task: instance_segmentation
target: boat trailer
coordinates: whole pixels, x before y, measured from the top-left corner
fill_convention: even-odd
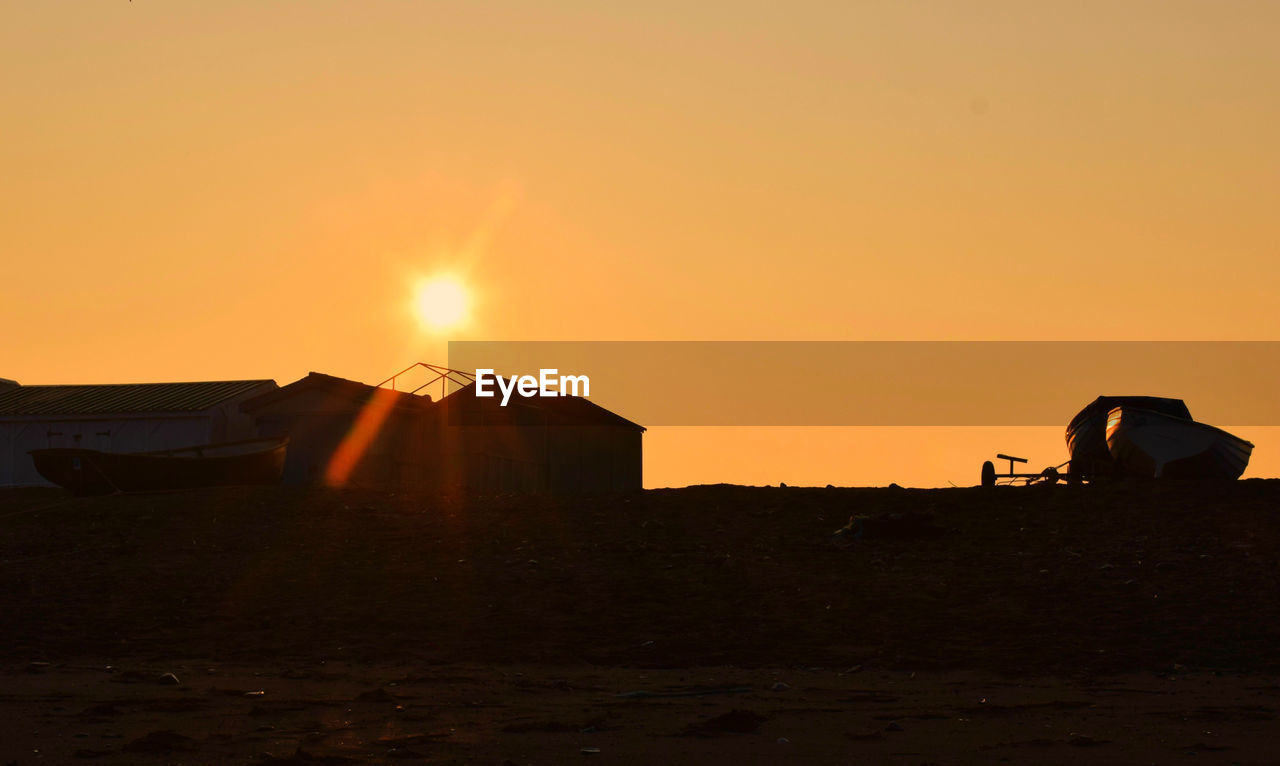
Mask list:
[[[999,484],[1008,485],[1041,483],[1055,484],[1064,477],[1060,470],[1070,464],[1069,460],[1057,466],[1047,467],[1038,473],[1024,473],[1015,471],[1015,464],[1025,464],[1029,461],[1025,458],[998,453],[996,459],[1009,461],[1009,469],[1007,473],[997,473],[994,463],[989,460],[983,463],[981,471],[981,487],[993,487]],[[1080,474],[1067,472],[1064,478],[1070,483],[1078,483],[1082,478]]]

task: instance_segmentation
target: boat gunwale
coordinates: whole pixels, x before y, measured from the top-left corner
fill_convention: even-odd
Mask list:
[[[288,436],[282,437],[263,437],[251,439],[206,444],[163,450],[136,452],[114,452],[81,447],[62,447],[44,448],[28,451],[28,455],[45,454],[79,454],[108,455],[114,457],[139,457],[158,458],[167,460],[198,461],[237,459],[271,452],[287,447],[290,441]],[[245,445],[259,442],[270,445],[262,449],[227,455],[214,455],[208,456],[173,454]]]
[[[1245,439],[1223,429],[1194,419],[1188,420],[1147,409],[1129,406],[1118,405],[1107,412],[1107,431],[1112,430],[1110,424],[1113,413],[1118,410],[1136,412],[1153,415],[1166,420],[1189,426],[1194,426],[1211,431],[1247,445],[1252,450],[1256,445]]]

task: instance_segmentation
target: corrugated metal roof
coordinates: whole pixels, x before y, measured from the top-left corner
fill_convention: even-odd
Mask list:
[[[232,381],[126,384],[9,386],[0,387],[0,416],[37,415],[65,415],[156,412],[189,412],[206,410],[266,385],[275,386],[272,380],[241,380]]]

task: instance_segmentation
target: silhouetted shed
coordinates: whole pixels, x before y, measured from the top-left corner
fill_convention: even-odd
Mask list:
[[[290,439],[283,480],[289,484],[319,484],[382,487],[421,486],[431,480],[427,458],[427,440],[432,402],[429,398],[377,387],[312,371],[306,377],[244,403],[241,408],[255,419],[260,437],[289,435]]]
[[[37,473],[28,451],[36,449],[74,447],[119,453],[151,451],[254,438],[256,434],[254,421],[239,410],[241,402],[277,387],[271,379],[169,383],[22,386],[7,380],[0,384],[0,486],[49,486],[49,482]]]
[[[474,385],[465,386],[436,403],[430,397],[406,393],[313,372],[305,378],[245,402],[241,408],[255,419],[260,436],[290,436],[284,479],[285,483],[496,492],[509,491],[562,493],[640,489],[642,485],[642,427],[580,397],[516,399],[504,408],[498,399],[474,397]]]
[[[463,387],[435,402],[429,397],[312,372],[302,379],[244,402],[241,409],[255,421],[259,437],[290,436],[283,481],[293,484],[497,492],[511,491],[561,493],[632,490],[642,488],[642,427],[581,397],[517,397],[503,407],[499,398],[476,397],[474,383]]]
[[[583,492],[640,490],[643,486],[642,426],[581,397],[569,396],[514,398],[505,407],[497,397],[476,397],[473,383],[450,394],[439,403],[435,411],[439,422],[438,449],[444,482],[479,491],[525,491],[563,494]]]

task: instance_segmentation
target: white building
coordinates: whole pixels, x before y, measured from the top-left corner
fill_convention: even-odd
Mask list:
[[[240,411],[240,404],[245,400],[278,388],[273,380],[260,380],[135,384],[23,386],[0,377],[0,486],[50,486],[36,471],[28,450],[61,447],[76,447],[114,452],[139,452],[256,438],[255,421]]]

